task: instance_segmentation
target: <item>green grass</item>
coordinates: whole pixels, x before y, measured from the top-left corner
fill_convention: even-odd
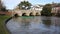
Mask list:
[[[6,29],[4,23],[5,25],[5,20],[9,18],[11,16],[1,15],[0,16],[0,34],[9,34],[7,30]]]

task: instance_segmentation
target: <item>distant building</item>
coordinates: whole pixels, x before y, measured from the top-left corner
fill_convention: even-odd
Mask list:
[[[52,13],[58,13],[59,10],[60,12],[60,7],[53,7],[52,9]]]
[[[41,11],[43,7],[43,5],[32,5],[30,9],[28,10],[37,10]],[[16,6],[14,10],[20,10],[22,10],[18,8],[20,7]]]
[[[31,7],[31,10],[37,10],[41,11],[43,7],[43,5],[35,5]]]
[[[52,5],[52,9],[51,13],[58,14],[56,13],[60,12],[60,4],[58,3],[53,3]]]

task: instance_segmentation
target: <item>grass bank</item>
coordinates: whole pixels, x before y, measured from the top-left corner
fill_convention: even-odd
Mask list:
[[[3,22],[11,16],[1,15],[0,16],[0,34],[9,34],[5,27],[4,23],[5,25],[5,22]]]

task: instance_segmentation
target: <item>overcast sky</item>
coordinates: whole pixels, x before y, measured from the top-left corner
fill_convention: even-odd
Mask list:
[[[18,5],[16,4],[18,4],[22,1],[24,0],[2,0],[7,8],[8,9],[12,9]],[[28,1],[34,5],[36,4],[40,4],[43,5],[49,3],[56,2],[54,3],[59,3],[60,1],[60,0],[28,0]],[[26,1],[27,1],[27,0],[26,0]]]

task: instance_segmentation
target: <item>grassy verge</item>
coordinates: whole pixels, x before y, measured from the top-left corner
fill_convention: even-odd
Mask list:
[[[7,30],[6,29],[4,24],[6,24],[3,22],[11,16],[1,15],[0,16],[0,34],[9,34]]]

